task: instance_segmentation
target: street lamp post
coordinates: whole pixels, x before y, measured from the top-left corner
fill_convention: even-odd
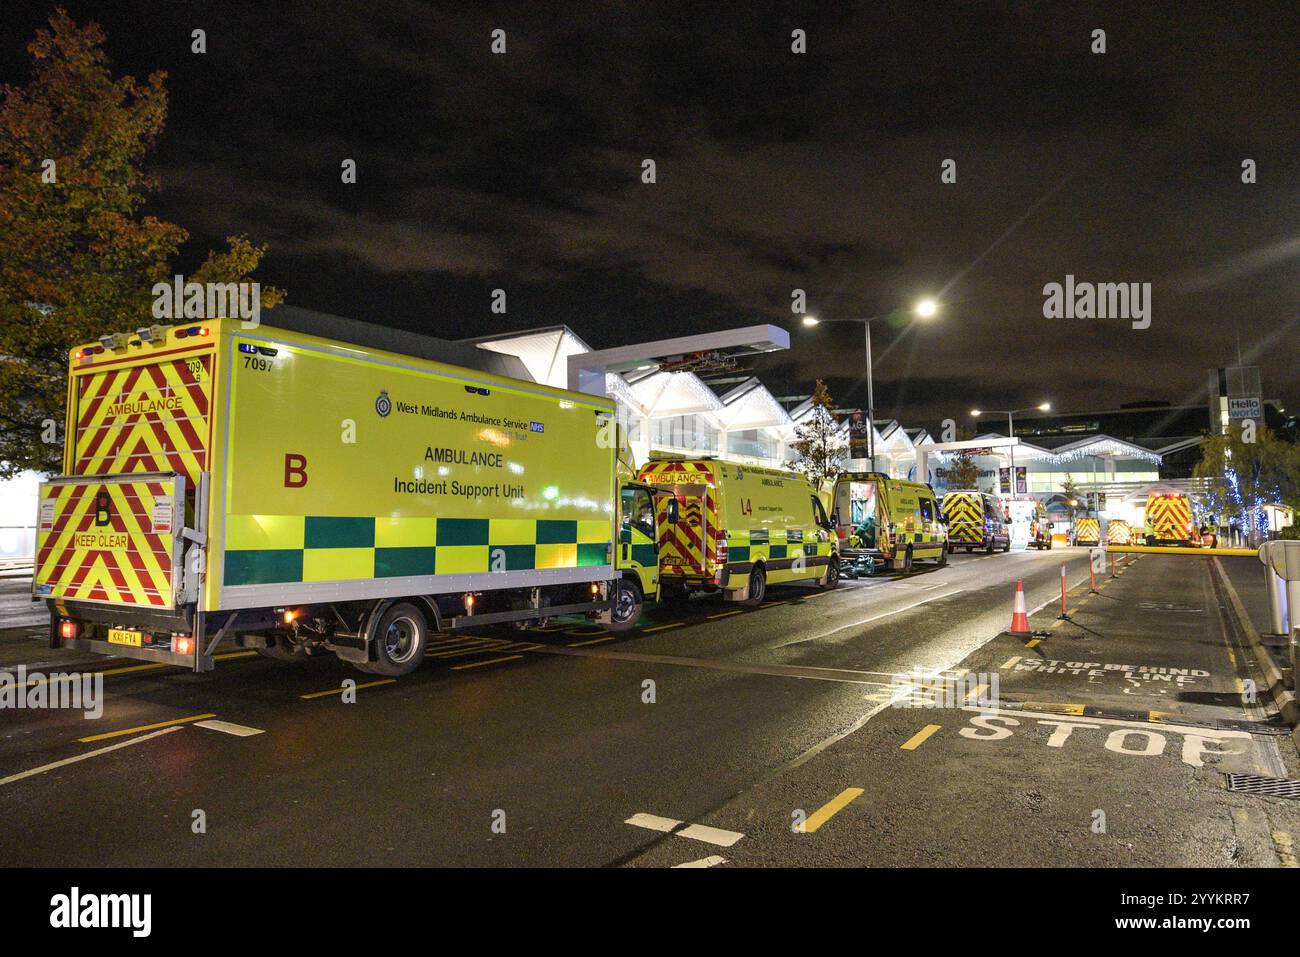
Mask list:
[[[802,324],[808,327],[816,326],[824,322],[839,323],[861,323],[864,328],[867,393],[868,457],[869,471],[875,471],[874,444],[874,399],[871,324],[873,320],[881,318],[881,314],[861,319],[836,319],[822,320],[808,314],[802,317]],[[923,319],[933,318],[938,310],[938,305],[933,299],[924,299],[916,304],[913,311],[916,316]]]
[[[1046,401],[1036,406],[1008,410],[990,410],[972,409],[971,416],[977,418],[983,414],[1006,414],[1008,419],[1008,439],[1014,439],[1014,433],[1013,414],[1031,411],[1050,411],[1052,405]],[[1012,497],[1016,495],[1014,453],[1014,445],[1010,445],[1009,483]]]

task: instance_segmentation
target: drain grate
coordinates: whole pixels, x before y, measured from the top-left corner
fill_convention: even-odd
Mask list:
[[[1300,780],[1289,779],[1247,774],[1227,773],[1227,790],[1300,800]]]

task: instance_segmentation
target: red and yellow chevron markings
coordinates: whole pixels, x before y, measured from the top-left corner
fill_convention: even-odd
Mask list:
[[[72,473],[101,475],[140,472],[178,472],[193,484],[207,467],[211,370],[212,354],[85,373],[77,379],[76,441]]]
[[[42,597],[160,606],[173,605],[172,558],[173,537],[169,530],[156,534],[152,526],[155,502],[175,500],[174,480],[162,479],[149,481],[83,482],[60,482],[42,487],[43,501],[54,500],[52,519],[38,525],[35,585],[49,587]]]
[[[1091,517],[1082,517],[1077,519],[1075,530],[1075,542],[1100,542],[1100,536],[1099,519]]]
[[[1168,540],[1185,541],[1191,539],[1191,518],[1190,505],[1186,497],[1177,495],[1153,495],[1148,499],[1146,525],[1151,528],[1157,540]]]

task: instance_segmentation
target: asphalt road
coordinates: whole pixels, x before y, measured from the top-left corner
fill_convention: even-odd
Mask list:
[[[774,588],[766,605],[752,610],[696,598],[683,608],[652,608],[636,632],[615,638],[574,622],[530,633],[498,628],[440,639],[421,672],[396,682],[377,682],[329,658],[285,665],[237,651],[206,676],[118,661],[104,662],[106,701],[101,718],[89,720],[72,711],[0,711],[0,841],[10,865],[574,865],[718,863],[872,863],[868,828],[842,857],[738,837],[761,809],[771,825],[844,778],[837,768],[798,797],[764,795],[807,774],[824,758],[884,747],[864,734],[899,718],[889,702],[897,673],[946,674],[981,653],[1009,623],[1014,581],[1023,577],[1030,609],[1057,601],[1062,562],[1073,586],[1088,579],[1084,549],[954,557],[948,567],[854,582],[827,593],[801,587]],[[934,774],[909,781],[884,759],[849,776],[881,784],[881,800],[901,810],[916,787],[935,788]],[[203,715],[260,733],[241,735],[198,725]],[[716,829],[682,834],[684,824],[709,820]],[[359,682],[353,704],[340,691],[349,677]],[[987,864],[988,857],[957,855],[949,863]],[[924,829],[897,846],[926,847]],[[885,863],[927,863],[909,851]],[[31,660],[50,661],[51,652],[34,647]]]

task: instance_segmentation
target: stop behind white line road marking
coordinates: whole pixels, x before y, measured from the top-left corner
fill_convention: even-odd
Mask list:
[[[700,824],[690,824],[680,830],[675,830],[685,823],[678,820],[645,813],[637,813],[624,823],[664,833],[672,833],[676,836],[688,838],[722,847],[730,847],[744,837],[743,833],[716,828]]]
[[[216,719],[196,722],[194,726],[221,732],[240,737],[246,737],[264,733],[263,729],[258,729]]]

